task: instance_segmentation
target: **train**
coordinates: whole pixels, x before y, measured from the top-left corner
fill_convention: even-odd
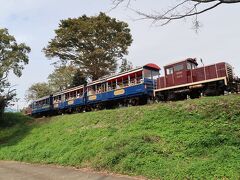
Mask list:
[[[240,79],[234,75],[233,68],[231,65],[225,62],[221,62],[210,65],[203,65],[199,67],[196,58],[187,58],[164,66],[164,75],[160,75],[161,68],[157,64],[152,63],[120,73],[101,78],[97,80],[86,84],[71,88],[34,100],[26,110],[26,114],[33,116],[45,116],[76,112],[86,112],[94,110],[110,109],[118,107],[142,105],[152,102],[162,102],[198,98],[201,96],[214,96],[223,95],[227,93],[240,93]]]

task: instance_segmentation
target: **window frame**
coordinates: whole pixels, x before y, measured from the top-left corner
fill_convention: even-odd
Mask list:
[[[174,68],[174,72],[183,71],[184,69],[184,64],[176,64],[178,65],[174,65],[173,70]]]
[[[174,72],[174,68],[172,67],[168,67],[170,68],[166,68],[166,75],[172,75]]]

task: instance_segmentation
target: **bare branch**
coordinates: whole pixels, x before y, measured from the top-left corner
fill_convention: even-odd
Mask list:
[[[139,15],[141,17],[137,20],[149,19],[154,21],[152,22],[155,23],[159,22],[161,26],[163,26],[169,23],[174,20],[185,19],[183,18],[191,17],[195,17],[194,24],[199,27],[199,22],[197,16],[217,7],[218,6],[224,4],[240,3],[240,0],[184,0],[164,12],[158,13],[160,12],[156,12],[153,14],[144,13],[142,10],[137,10],[129,7],[129,9],[133,11]],[[115,4],[115,9],[120,4],[127,1],[128,6],[129,5],[131,0],[113,0],[113,4]],[[186,6],[187,7],[184,11],[183,8]]]

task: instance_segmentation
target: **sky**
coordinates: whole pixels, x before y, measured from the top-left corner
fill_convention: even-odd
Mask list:
[[[162,67],[167,64],[190,57],[203,59],[205,65],[224,61],[230,63],[234,68],[236,75],[240,75],[240,25],[239,21],[240,15],[240,4],[228,5],[220,6],[199,16],[198,18],[202,24],[198,34],[192,28],[192,19],[182,20],[175,21],[163,27],[154,24],[149,20],[137,20],[139,16],[122,5],[115,9],[109,11],[113,6],[111,0],[105,0],[101,1],[97,0],[30,0],[0,0],[0,28],[7,28],[10,34],[14,36],[19,43],[23,42],[30,46],[32,50],[29,56],[30,61],[23,71],[23,75],[19,78],[12,75],[9,78],[10,82],[14,85],[17,90],[17,97],[21,99],[16,103],[15,108],[21,108],[27,104],[24,98],[26,91],[33,83],[42,82],[46,82],[48,76],[55,68],[51,65],[54,61],[46,58],[42,50],[55,35],[54,30],[58,28],[59,21],[63,19],[79,17],[85,14],[88,16],[94,16],[99,14],[99,12],[105,12],[110,16],[118,19],[118,20],[127,22],[131,31],[133,42],[126,57],[129,60],[136,66],[141,66],[148,63],[155,63]],[[175,3],[180,1],[174,0],[165,1],[149,0],[132,1],[131,7],[149,13],[160,12],[168,8]]]

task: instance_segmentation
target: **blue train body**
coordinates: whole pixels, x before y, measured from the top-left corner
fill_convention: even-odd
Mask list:
[[[99,105],[110,105],[114,102],[115,103],[121,103],[125,101],[129,103],[135,100],[144,99],[145,100],[153,97],[153,92],[156,87],[156,78],[159,74],[159,69],[160,69],[157,65],[151,64],[135,69],[131,70],[127,72],[107,77],[91,83],[84,85],[65,90],[66,91],[56,93],[56,94],[44,97],[33,102],[32,115],[46,115],[58,112],[63,112],[70,111],[78,109],[85,110],[90,107],[95,107]]]

